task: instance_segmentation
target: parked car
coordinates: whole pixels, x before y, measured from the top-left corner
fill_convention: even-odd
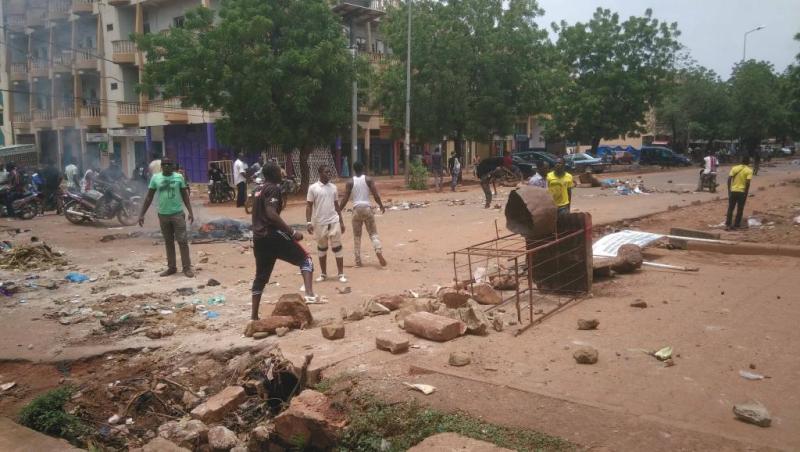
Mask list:
[[[780,149],[780,155],[786,156],[790,156],[795,154],[795,150],[793,148],[787,147],[785,147]]]
[[[554,166],[558,157],[546,151],[523,151],[512,154],[512,158],[518,166],[523,163],[526,163],[533,166],[534,171],[537,164],[543,161],[548,163],[551,168]],[[574,172],[573,162],[565,159],[565,166],[568,171]]]
[[[647,147],[642,147],[640,156],[639,163],[645,165],[656,165],[664,167],[679,166],[691,166],[691,160],[686,156],[679,154],[668,148],[663,147],[645,146]]]
[[[619,150],[614,152],[612,162],[615,164],[632,164],[635,159],[634,155],[630,152],[623,150]]]
[[[607,169],[608,165],[602,159],[594,157],[588,154],[579,152],[580,153],[569,154],[564,156],[565,164],[570,163],[575,172],[580,173],[584,173],[588,167],[594,173],[601,173]]]

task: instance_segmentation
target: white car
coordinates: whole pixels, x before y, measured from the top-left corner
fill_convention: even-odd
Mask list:
[[[780,153],[785,156],[789,156],[794,155],[794,151],[793,149],[788,147],[783,147],[785,148],[780,149]]]

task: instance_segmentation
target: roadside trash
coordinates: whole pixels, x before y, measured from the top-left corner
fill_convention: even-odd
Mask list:
[[[433,386],[424,384],[414,384],[406,383],[404,382],[405,385],[410,388],[421,392],[426,395],[429,395],[433,393],[437,389]]]
[[[221,305],[225,303],[225,297],[222,295],[215,295],[217,296],[213,296],[205,303],[209,306],[212,306]]]
[[[220,317],[219,313],[218,313],[214,311],[207,311],[206,314],[206,318],[209,320],[216,319]]]
[[[5,251],[12,249],[12,245],[10,242],[6,241],[0,241],[0,252]]]
[[[473,278],[476,284],[477,283],[482,283],[484,278],[486,275],[487,271],[486,267],[478,267],[473,273]]]
[[[342,288],[337,287],[336,290],[339,294],[347,294],[351,293],[352,290],[350,286],[346,286],[348,287]]]
[[[0,391],[6,391],[14,387],[17,384],[14,382],[9,382],[1,385],[0,386]]]
[[[750,217],[749,219],[748,217],[748,228],[754,228],[761,227],[762,223],[760,219],[754,217]]]
[[[800,215],[799,215],[795,217],[794,216],[793,223],[796,225],[800,225]]]
[[[740,370],[739,373],[740,376],[748,380],[761,380],[767,377],[764,377],[766,376],[760,374],[743,370]]]
[[[196,292],[194,288],[188,287],[177,288],[176,291],[177,293],[182,296],[190,296],[195,294]]]
[[[173,314],[173,311],[168,309],[163,309],[158,311],[160,315],[168,315]]]
[[[673,351],[672,347],[667,346],[651,354],[655,357],[655,358],[661,361],[669,360],[672,356]]]
[[[71,282],[76,283],[81,283],[90,279],[88,276],[77,272],[69,272],[65,277],[65,279]]]
[[[0,294],[10,297],[11,296],[18,291],[18,287],[17,287],[16,283],[9,281],[5,282],[0,282]]]

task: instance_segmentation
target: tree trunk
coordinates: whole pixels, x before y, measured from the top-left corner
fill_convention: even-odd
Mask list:
[[[599,137],[593,137],[591,140],[591,149],[590,153],[596,156],[598,147],[599,147],[600,139]]]
[[[309,185],[310,168],[308,159],[313,149],[304,146],[300,148],[299,156],[300,178],[300,193],[306,193],[308,189]]]

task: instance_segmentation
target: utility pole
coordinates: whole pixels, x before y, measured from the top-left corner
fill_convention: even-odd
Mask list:
[[[412,0],[407,0],[408,15],[407,46],[406,79],[406,100],[405,123],[404,159],[404,172],[406,184],[409,182],[410,150],[410,126],[411,104],[411,12]]]
[[[765,28],[765,26],[759,26],[755,28],[744,33],[743,40],[743,53],[742,62],[746,62],[746,53],[747,39],[748,35],[754,32],[759,31]]]
[[[358,87],[356,75],[354,72],[353,77],[352,88],[351,135],[351,154],[350,163],[351,165],[357,161],[358,155],[357,137],[358,133],[358,119],[357,115],[358,109],[358,96],[357,91]],[[354,68],[355,66],[357,51],[354,45],[351,49],[353,57]]]

